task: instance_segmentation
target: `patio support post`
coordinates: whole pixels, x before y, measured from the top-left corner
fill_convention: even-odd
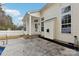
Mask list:
[[[26,28],[26,32],[27,30],[27,19],[26,21],[25,25],[26,24],[25,26]]]
[[[31,15],[29,15],[29,35],[31,35]]]
[[[26,29],[25,31],[28,35],[28,29],[27,25],[28,27],[27,21],[26,19],[25,23],[25,27]]]

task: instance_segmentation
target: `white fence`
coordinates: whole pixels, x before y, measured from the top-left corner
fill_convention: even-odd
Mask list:
[[[18,30],[12,31],[8,30],[6,31],[0,31],[0,36],[7,36],[5,35],[10,36],[14,36],[26,34],[28,33],[22,30]]]

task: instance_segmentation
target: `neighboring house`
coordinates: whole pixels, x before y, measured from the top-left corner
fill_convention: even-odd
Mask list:
[[[72,3],[74,4],[68,3],[70,4],[66,3],[48,3],[50,4],[46,4],[44,8],[43,8],[39,11],[29,12],[25,15],[23,19],[24,27],[26,27],[27,34],[32,35],[40,35],[46,38],[52,39],[53,40],[54,39],[70,43],[74,43],[75,39],[74,36],[77,36],[79,40],[79,4],[76,4]]]

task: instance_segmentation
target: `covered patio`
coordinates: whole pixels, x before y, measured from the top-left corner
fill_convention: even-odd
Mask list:
[[[18,38],[14,40],[14,39],[9,40],[8,46],[7,44],[6,47],[2,53],[1,55],[4,56],[68,56],[79,55],[79,52],[68,48],[62,46],[55,43],[53,43],[49,41],[45,40],[41,38],[25,39],[22,37],[20,38]]]
[[[25,29],[26,27],[25,31],[26,31],[28,35],[39,35],[40,33],[40,28],[41,30],[40,23],[40,15],[39,11],[35,12],[28,12],[26,16],[25,15],[23,21],[24,25]]]

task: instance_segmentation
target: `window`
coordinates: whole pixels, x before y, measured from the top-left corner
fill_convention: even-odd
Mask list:
[[[71,24],[65,24],[67,25],[62,25],[62,33],[71,33]]]
[[[35,31],[37,31],[38,27],[37,23],[36,25],[35,23]]]
[[[41,26],[43,27],[44,26],[44,22],[41,22]]]
[[[62,27],[61,31],[63,32],[61,33],[71,33],[71,14],[66,12],[71,11],[69,10],[71,10],[71,7],[69,6],[65,8],[65,11],[64,15],[65,14],[64,16],[63,14],[62,19],[62,23],[61,21],[62,25],[61,27]],[[67,14],[66,14],[65,13],[68,13]]]
[[[62,33],[71,33],[71,15],[69,14],[64,16],[63,15],[62,22]]]
[[[62,13],[65,13],[71,11],[71,6],[66,6],[68,7],[63,8]]]
[[[38,20],[34,20],[34,22],[38,22]]]
[[[68,14],[62,17],[62,24],[71,23],[71,16],[72,15]]]
[[[41,22],[41,31],[44,31],[44,22]]]
[[[41,20],[41,31],[44,31],[44,17],[42,17]]]
[[[41,21],[44,21],[44,17],[43,18],[42,16]]]
[[[41,31],[44,31],[44,27],[41,27]]]

